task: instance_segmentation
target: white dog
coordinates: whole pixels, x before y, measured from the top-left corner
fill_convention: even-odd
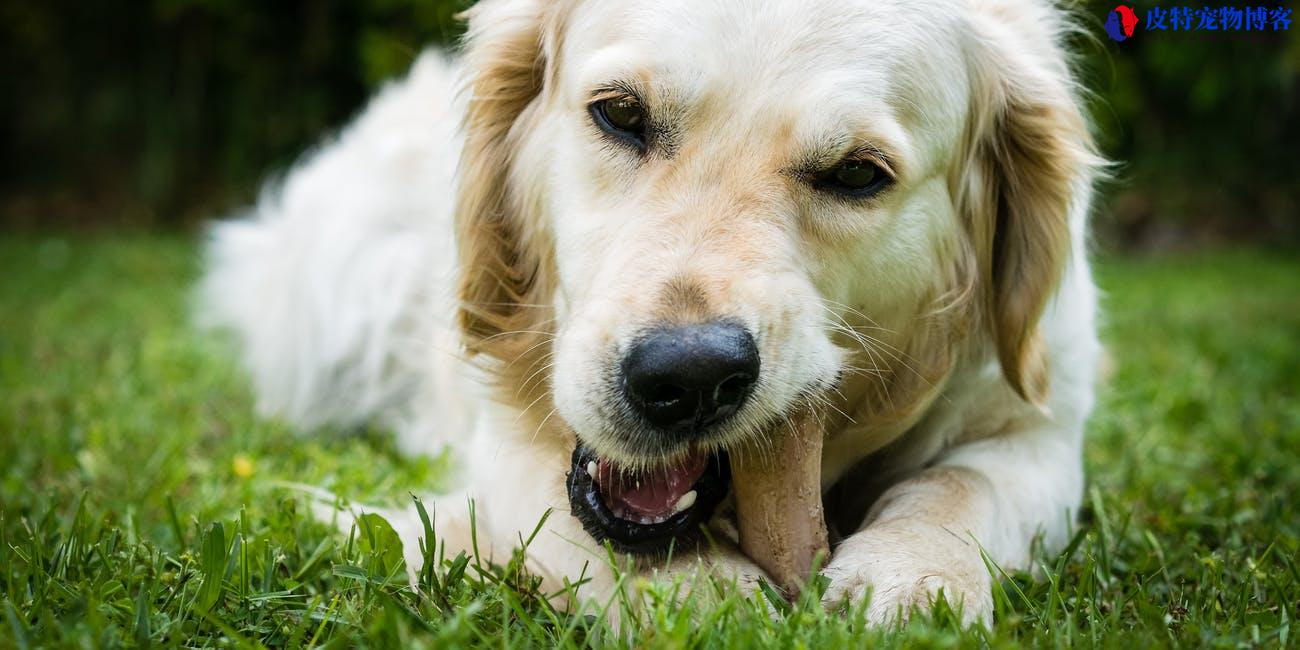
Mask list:
[[[437,501],[437,528],[451,551],[468,545],[467,496],[476,503],[481,548],[506,555],[550,508],[555,511],[529,549],[529,565],[553,587],[584,573],[596,598],[614,588],[605,543],[633,568],[662,567],[659,551],[675,547],[673,570],[703,565],[747,584],[761,576],[795,589],[825,549],[830,603],[872,595],[870,616],[883,622],[943,591],[973,621],[991,613],[989,559],[1007,569],[1027,567],[1036,538],[1050,550],[1064,544],[1082,488],[1081,443],[1100,352],[1084,234],[1092,187],[1100,167],[1061,40],[1070,23],[1045,0],[798,0],[744,1],[485,0],[470,12],[466,51],[457,64],[426,53],[405,79],[386,88],[352,126],[290,173],[247,218],[216,227],[203,294],[210,318],[238,332],[264,410],[306,426],[373,421],[395,428],[410,451],[456,450],[464,492]]]

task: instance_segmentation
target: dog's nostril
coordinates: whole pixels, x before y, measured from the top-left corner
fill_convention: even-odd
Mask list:
[[[669,384],[657,384],[649,390],[645,396],[645,401],[653,403],[668,403],[680,400],[687,396],[688,392],[687,390],[677,386]]]
[[[651,425],[678,434],[696,434],[736,412],[750,393],[759,371],[759,354],[752,336],[746,328],[733,322],[720,322],[662,328],[652,331],[632,348],[623,362],[624,384],[628,401]]]
[[[749,374],[739,373],[730,377],[719,385],[713,400],[720,406],[738,406],[747,394],[754,381]]]

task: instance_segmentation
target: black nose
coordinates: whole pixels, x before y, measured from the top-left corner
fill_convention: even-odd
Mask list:
[[[728,321],[668,327],[654,330],[634,345],[623,361],[624,385],[628,400],[651,425],[679,434],[698,434],[736,412],[749,394],[759,372],[759,354],[753,338],[745,327]]]

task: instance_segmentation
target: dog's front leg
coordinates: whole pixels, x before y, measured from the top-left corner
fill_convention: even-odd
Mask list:
[[[469,491],[477,510],[474,525],[480,554],[490,549],[492,561],[503,562],[526,541],[526,565],[531,572],[543,580],[542,589],[554,594],[564,594],[566,583],[582,581],[579,598],[605,602],[616,588],[616,571],[609,555],[571,514],[565,480],[570,464],[569,452],[564,448],[554,445],[529,444],[520,440],[508,440],[497,444],[472,472],[473,478]]]
[[[1009,570],[1028,567],[1034,538],[1041,534],[1048,549],[1063,545],[1082,491],[1081,424],[1073,430],[1047,424],[950,448],[936,463],[890,488],[874,505],[860,530],[841,542],[824,573],[831,581],[824,601],[832,606],[870,596],[869,619],[882,624],[906,616],[913,606],[928,608],[941,588],[949,603],[961,609],[964,622],[990,621],[992,610],[990,575],[981,556],[981,547],[997,565]]]
[[[566,583],[582,582],[576,598],[595,606],[597,611],[618,598],[628,576],[640,575],[655,580],[683,580],[688,584],[699,584],[694,578],[709,575],[750,592],[766,575],[719,532],[698,546],[678,549],[670,561],[658,556],[639,557],[610,552],[587,532],[571,513],[565,483],[570,461],[563,448],[524,445],[505,440],[468,472],[471,481],[464,491],[425,502],[445,554],[478,552],[485,561],[503,563],[527,540],[526,565],[533,574],[543,579],[542,589],[557,596],[557,605],[568,608],[580,603],[570,601]],[[423,525],[412,511],[391,518],[406,546],[408,565],[417,571],[423,559],[418,549]]]

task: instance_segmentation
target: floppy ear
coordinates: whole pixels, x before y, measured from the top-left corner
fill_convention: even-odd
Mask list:
[[[547,66],[547,26],[552,22],[554,2],[546,0],[485,0],[466,13],[469,23],[463,62],[468,76],[464,144],[460,166],[455,222],[459,260],[459,322],[469,354],[481,353],[512,363],[536,344],[548,310],[538,307],[549,300],[548,271],[549,257],[543,233],[532,232],[519,191],[511,187],[511,163],[528,111],[542,92]]]
[[[1042,405],[1048,390],[1046,358],[1037,324],[1061,277],[1073,246],[1072,237],[1081,236],[1093,179],[1105,163],[1097,154],[1077,97],[1065,52],[1057,45],[1034,48],[1031,43],[1055,43],[1057,38],[1025,38],[1022,29],[1042,29],[1053,21],[1041,15],[1032,27],[1001,16],[976,28],[981,37],[972,44],[973,105],[963,182],[960,200],[980,268],[984,322],[994,342],[1006,381],[1026,400]]]

